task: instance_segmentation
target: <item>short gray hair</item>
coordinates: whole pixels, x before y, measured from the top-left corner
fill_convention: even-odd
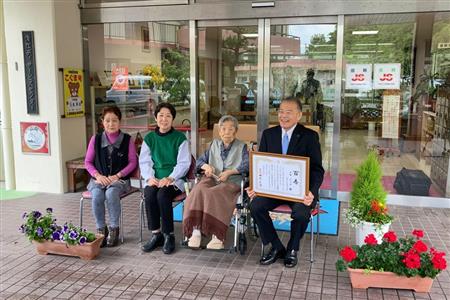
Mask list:
[[[222,127],[224,123],[229,121],[233,122],[233,125],[235,128],[237,130],[239,126],[238,121],[234,116],[229,115],[225,115],[221,117],[219,121],[219,127]]]

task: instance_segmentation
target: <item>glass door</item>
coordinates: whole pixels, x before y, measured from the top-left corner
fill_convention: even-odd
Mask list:
[[[213,138],[218,137],[217,123],[222,116],[231,115],[237,118],[240,124],[246,124],[254,126],[256,132],[256,113],[258,80],[257,76],[258,58],[258,38],[259,40],[257,21],[222,21],[200,22],[198,26],[198,82],[199,98],[198,107],[199,119],[197,156],[204,152]],[[245,136],[237,136],[247,142],[256,140],[256,136],[252,137],[250,133]],[[238,134],[246,134],[245,130],[240,130]]]
[[[336,101],[340,96],[341,61],[338,61],[337,40],[338,33],[337,17],[313,18],[210,21],[199,22],[197,27],[198,93],[197,109],[198,113],[198,132],[197,155],[202,154],[207,148],[212,139],[218,136],[217,123],[222,115],[234,115],[239,122],[238,138],[248,143],[258,141],[264,128],[278,124],[278,110],[281,100],[286,97],[299,97],[303,106],[303,115],[301,123],[310,127],[318,132],[322,147],[323,163],[326,173],[322,191],[328,191],[327,197],[336,197],[337,185],[337,162],[332,159],[339,157],[337,149],[332,147],[334,137],[339,135],[339,126],[333,126],[339,123],[338,111],[335,116]]]
[[[325,176],[321,190],[322,194],[329,197],[335,197],[337,184],[333,184],[333,177],[337,178],[337,174],[332,177],[332,162],[337,156],[333,155],[333,142],[334,130],[334,125],[336,121],[334,117],[335,103],[340,96],[337,92],[340,87],[340,70],[337,63],[337,18],[323,19],[307,18],[309,19],[286,19],[280,20],[270,19],[270,38],[270,47],[264,47],[270,52],[266,57],[269,61],[268,87],[264,87],[266,91],[269,110],[268,122],[270,126],[278,124],[277,110],[282,99],[288,97],[296,97],[301,101],[303,113],[301,123],[319,133]]]

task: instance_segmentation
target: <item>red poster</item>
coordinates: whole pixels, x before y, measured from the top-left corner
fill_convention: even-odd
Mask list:
[[[128,90],[129,86],[128,85],[128,67],[126,66],[117,66],[113,65],[112,70],[112,81],[113,79],[112,88],[114,90]]]
[[[22,152],[25,153],[46,154],[50,154],[49,147],[49,141],[48,122],[20,122]]]

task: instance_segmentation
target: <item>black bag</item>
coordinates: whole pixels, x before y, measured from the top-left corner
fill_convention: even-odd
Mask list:
[[[398,194],[410,195],[423,196],[429,196],[429,190],[431,183],[430,179],[423,171],[419,170],[414,170],[403,168],[397,174],[394,183],[394,187]]]

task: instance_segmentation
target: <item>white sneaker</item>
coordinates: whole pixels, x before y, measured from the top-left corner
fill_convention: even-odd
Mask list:
[[[215,250],[219,250],[224,249],[224,245],[223,241],[219,240],[215,235],[213,235],[211,241],[207,244],[206,248],[208,249]]]
[[[193,233],[191,237],[188,242],[188,247],[193,248],[200,248],[201,242],[201,233],[198,229],[194,229]]]

